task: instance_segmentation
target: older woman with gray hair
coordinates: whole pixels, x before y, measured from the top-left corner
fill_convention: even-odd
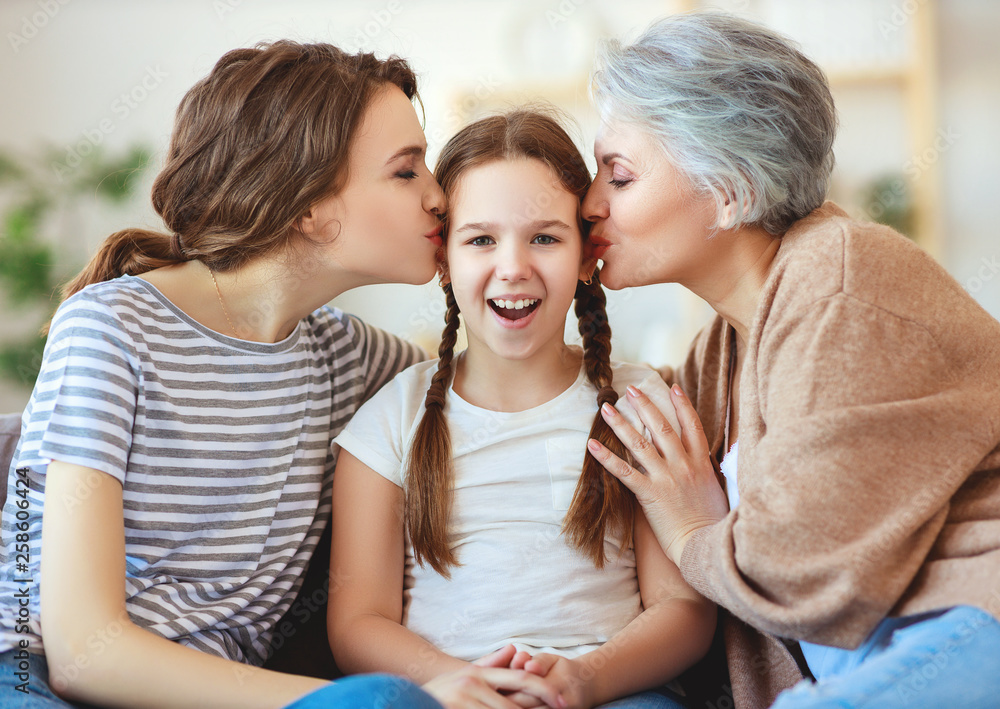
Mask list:
[[[602,121],[595,147],[599,173],[583,205],[606,286],[614,289],[661,282],[678,282],[711,304],[718,316],[696,339],[684,364],[671,374],[679,431],[636,389],[626,397],[653,435],[648,443],[609,405],[603,415],[635,457],[632,466],[592,440],[589,452],[636,495],[665,550],[692,586],[725,609],[724,636],[735,705],[791,707],[994,707],[1000,694],[1000,348],[1000,325],[924,252],[888,227],[853,219],[826,198],[836,124],[834,104],[823,72],[785,39],[758,24],[722,14],[697,13],[660,20],[631,45],[608,44],[599,61],[594,90]]]

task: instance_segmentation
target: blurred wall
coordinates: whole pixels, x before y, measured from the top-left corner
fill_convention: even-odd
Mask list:
[[[136,199],[115,209],[85,196],[46,227],[64,269],[78,268],[106,234],[124,226],[162,227],[148,203],[148,190],[168,141],[173,113],[183,93],[228,49],[283,37],[403,55],[420,73],[431,163],[444,142],[470,116],[527,94],[549,96],[575,116],[580,146],[590,162],[595,118],[583,91],[597,40],[604,36],[632,36],[652,19],[692,4],[662,0],[464,0],[289,0],[280,3],[261,0],[5,0],[0,6],[0,85],[3,89],[0,149],[31,159],[49,145],[60,157],[47,168],[70,167],[74,155],[95,146],[114,153],[139,140],[153,147],[155,158]],[[994,38],[1000,26],[1000,4],[991,0],[944,0],[938,3],[938,124],[954,138],[939,153],[944,234],[940,256],[945,266],[995,316],[1000,315],[1000,246],[988,211],[1000,162],[1000,135],[992,124],[1000,109],[1000,50]],[[821,62],[849,58],[862,40],[879,55],[905,51],[905,33],[886,32],[880,21],[905,30],[907,8],[925,0],[734,0],[701,3],[761,18],[802,41],[807,52],[822,54]],[[609,308],[615,335],[615,356],[659,364],[679,362],[693,333],[710,316],[706,306],[676,286],[657,286],[611,294]],[[839,193],[852,194],[862,176],[901,171],[909,156],[900,137],[906,109],[890,91],[856,89],[837,92],[843,130],[837,144]],[[436,285],[381,286],[358,289],[339,298],[336,304],[380,326],[426,343],[434,342],[444,312]],[[38,313],[19,311],[3,304],[1,338],[35,326]],[[0,381],[0,411],[22,408],[29,392]]]

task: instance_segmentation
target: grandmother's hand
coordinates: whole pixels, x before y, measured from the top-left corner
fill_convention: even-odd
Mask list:
[[[602,416],[644,470],[645,474],[626,463],[593,438],[588,443],[588,450],[604,467],[634,493],[666,555],[679,567],[684,547],[691,534],[724,518],[728,512],[726,496],[716,478],[706,438],[700,420],[689,399],[675,385],[670,392],[681,429],[679,436],[660,410],[639,390],[629,386],[627,399],[651,435],[651,442],[638,433],[611,405],[602,406]]]

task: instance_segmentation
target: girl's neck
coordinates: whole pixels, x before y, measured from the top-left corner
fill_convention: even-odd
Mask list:
[[[453,387],[456,394],[475,406],[493,411],[508,412],[524,411],[542,405],[563,393],[577,380],[582,364],[582,350],[564,345],[538,354],[526,360],[512,360],[499,357],[487,349],[470,342],[469,348],[456,359]]]

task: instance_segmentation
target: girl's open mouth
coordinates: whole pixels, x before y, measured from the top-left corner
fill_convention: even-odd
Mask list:
[[[526,299],[514,301],[499,299],[490,299],[488,302],[492,310],[502,318],[512,321],[516,321],[526,317],[536,310],[541,301],[540,299]]]

